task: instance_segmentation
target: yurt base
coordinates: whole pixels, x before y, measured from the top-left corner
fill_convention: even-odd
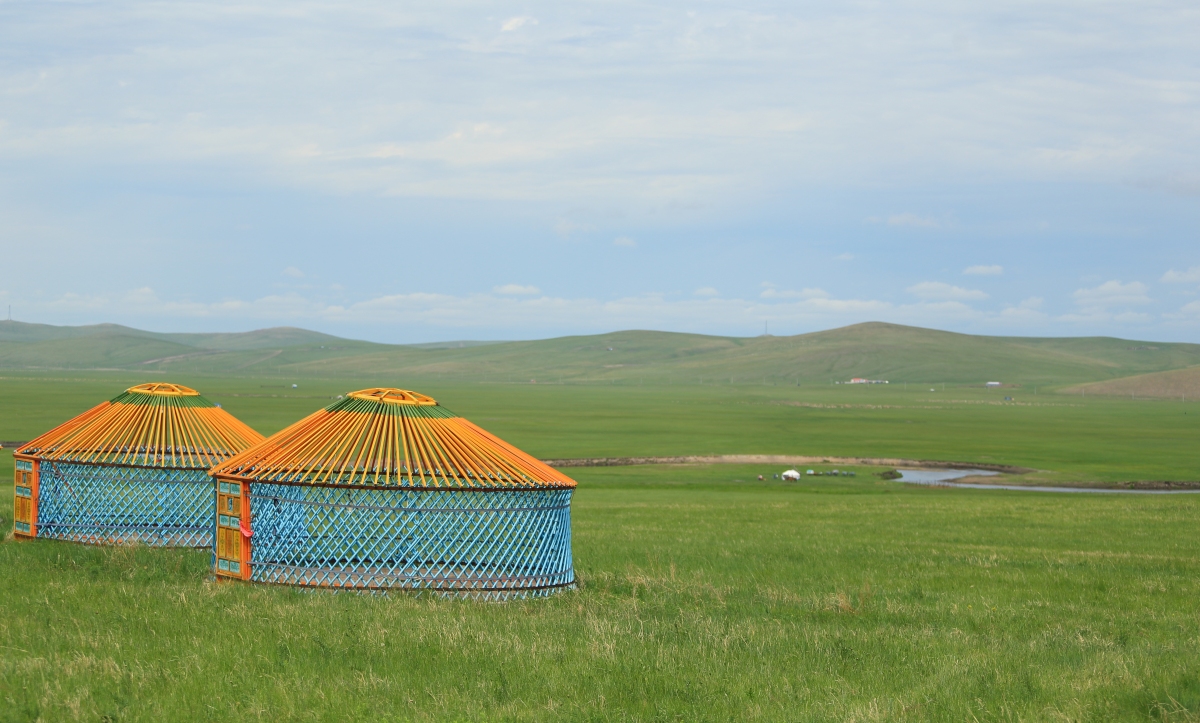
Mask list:
[[[86,530],[55,529],[51,526],[39,526],[37,537],[28,539],[48,539],[85,544],[105,546],[128,546],[173,547],[203,549],[212,547],[212,534],[209,528],[198,530],[193,528],[167,529],[155,527],[140,530],[124,527],[118,530],[106,530],[93,528]]]
[[[399,571],[394,569],[380,570],[367,567],[334,569],[288,566],[263,566],[271,569],[264,575],[255,574],[250,580],[218,574],[212,577],[219,582],[245,582],[278,586],[313,592],[319,591],[352,592],[367,594],[386,594],[395,593],[415,596],[430,595],[440,597],[497,601],[544,597],[563,591],[577,589],[576,582],[539,584],[537,580],[517,577],[477,579],[442,577],[415,570]]]

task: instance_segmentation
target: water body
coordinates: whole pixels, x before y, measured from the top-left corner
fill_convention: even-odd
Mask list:
[[[955,482],[954,480],[970,476],[996,476],[1001,473],[989,470],[967,469],[898,469],[902,476],[896,481],[912,484],[931,486],[994,490],[1082,493],[1119,494],[1200,494],[1200,490],[1141,490],[1067,487],[1037,487],[1014,485],[999,485]]]

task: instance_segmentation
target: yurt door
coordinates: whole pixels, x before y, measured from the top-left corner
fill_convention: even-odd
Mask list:
[[[216,574],[245,579],[249,579],[249,519],[248,496],[244,494],[246,485],[242,483],[218,481],[217,498]]]
[[[20,536],[35,537],[37,530],[37,495],[38,491],[37,476],[37,462],[28,460],[15,459],[14,464],[15,471],[14,476],[14,533]]]

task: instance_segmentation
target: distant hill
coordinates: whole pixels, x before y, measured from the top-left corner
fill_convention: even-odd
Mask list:
[[[1107,381],[1073,386],[1063,390],[1066,393],[1083,393],[1088,395],[1148,398],[1186,399],[1200,400],[1200,367],[1189,368],[1124,377]]]
[[[62,327],[0,321],[0,369],[118,369],[160,373],[263,375],[293,377],[415,378],[501,382],[724,383],[825,384],[857,376],[894,382],[977,384],[992,381],[1029,385],[1062,385],[1103,381],[1200,365],[1200,345],[1138,342],[1105,337],[1039,338],[977,336],[873,322],[797,336],[738,338],[650,331],[630,331],[519,342],[454,342],[417,345],[391,345],[349,340],[296,328],[275,328],[237,334],[171,334],[147,332],[116,325]]]
[[[8,320],[0,320],[0,342],[26,342],[59,341],[84,338],[131,338],[155,340],[199,348],[223,350],[262,349],[325,344],[347,341],[337,337],[293,327],[277,327],[241,333],[159,333],[140,330],[115,324],[102,324],[76,327],[33,324]],[[353,342],[357,344],[370,344],[366,342]]]

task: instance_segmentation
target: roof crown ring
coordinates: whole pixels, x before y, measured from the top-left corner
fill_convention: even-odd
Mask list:
[[[157,396],[179,397],[186,396],[200,396],[199,392],[186,386],[168,383],[147,383],[131,387],[126,390],[129,393],[147,394]]]
[[[438,404],[433,398],[412,391],[395,388],[371,388],[348,393],[349,397],[362,400],[398,405],[434,406]]]

